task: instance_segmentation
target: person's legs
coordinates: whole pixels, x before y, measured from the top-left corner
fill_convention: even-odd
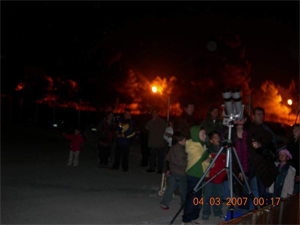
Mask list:
[[[122,152],[120,151],[122,151],[121,147],[117,145],[116,147],[115,156],[115,160],[113,165],[113,169],[119,169],[119,168],[121,157]]]
[[[168,207],[172,199],[173,195],[174,192],[177,187],[176,180],[176,176],[177,178],[176,174],[172,174],[168,177],[167,178],[167,187],[164,194],[163,199],[161,203],[161,205],[166,206],[164,207]]]
[[[224,201],[228,201],[228,199],[230,196],[229,185],[228,180],[225,180],[222,184],[222,200]]]
[[[202,214],[202,218],[208,219],[209,215],[210,217],[211,211],[210,198],[211,198],[215,197],[213,195],[213,187],[212,183],[208,183],[208,185],[207,183],[205,187],[204,185],[204,198]]]
[[[186,223],[189,222],[193,222],[191,221],[196,220],[199,218],[199,214],[201,209],[201,204],[200,204],[196,206],[193,202],[194,198],[196,198],[200,200],[202,197],[202,189],[197,192],[192,196],[190,197],[190,195],[191,192],[197,184],[199,182],[200,178],[193,177],[189,176],[187,176],[187,199],[189,196],[190,198],[189,199],[186,204],[184,208],[184,213],[182,217],[182,222]]]
[[[162,148],[159,148],[158,151],[158,171],[159,173],[163,172],[164,166],[164,150],[166,149]]]
[[[129,147],[123,147],[122,150],[122,167],[123,171],[128,171],[128,159],[129,151]]]
[[[74,166],[78,166],[79,160],[79,155],[80,151],[75,151],[74,154]]]
[[[108,147],[104,147],[103,151],[104,149],[103,161],[103,165],[106,166],[108,165],[108,159],[110,155],[111,147],[112,146],[106,146]]]
[[[69,156],[67,165],[70,166],[72,165],[73,157],[74,153],[73,155],[73,151],[69,151]]]
[[[259,177],[257,177],[257,182],[258,192],[260,197],[264,198],[264,205],[259,205],[262,207],[267,206],[267,204],[266,204],[268,201],[270,194],[267,192],[265,187],[261,181]]]
[[[178,188],[181,198],[181,205],[185,202],[187,194],[187,181],[186,176],[181,175],[177,175],[176,183],[177,183]]]
[[[214,198],[215,202],[216,203],[212,206],[213,210],[214,216],[223,216],[222,207],[222,184],[213,183],[212,185],[213,187],[213,192],[212,197]]]
[[[257,179],[255,175],[250,181],[249,179],[249,182],[250,188],[254,196],[254,197],[259,198],[258,186],[257,185]],[[251,211],[255,209],[253,202],[254,201],[249,198],[249,210]]]
[[[144,132],[142,132],[141,135],[141,149],[142,157],[141,166],[148,166],[148,156],[149,152],[148,148],[147,144],[148,146],[148,135]]]
[[[155,170],[155,165],[156,157],[156,153],[157,149],[155,148],[150,148],[150,170]]]

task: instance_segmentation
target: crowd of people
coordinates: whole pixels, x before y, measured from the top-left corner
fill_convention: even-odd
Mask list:
[[[182,116],[173,121],[166,121],[159,116],[159,108],[154,108],[144,115],[144,119],[140,124],[139,134],[142,154],[141,167],[149,167],[144,172],[149,173],[167,174],[167,187],[159,207],[168,210],[174,193],[178,190],[182,205],[200,180],[216,155],[223,149],[208,173],[204,181],[210,180],[203,189],[195,193],[185,204],[182,218],[183,224],[200,224],[200,212],[202,207],[202,220],[208,220],[212,212],[215,217],[224,218],[222,210],[222,202],[228,201],[230,191],[226,171],[219,173],[225,166],[228,141],[228,127],[223,125],[223,121],[220,119],[219,108],[215,106],[209,108],[206,118],[199,125],[193,117],[195,108],[193,103],[185,103]],[[299,145],[300,127],[298,123],[293,126],[293,134],[287,145],[278,150],[274,133],[264,122],[265,113],[263,108],[254,108],[252,119],[247,115],[234,122],[230,141],[236,151],[239,161],[233,153],[233,172],[239,181],[233,180],[233,188],[234,196],[249,197],[247,190],[239,184],[245,185],[245,178],[248,183],[251,191],[256,198],[262,198],[266,200],[259,206],[265,206],[270,198],[284,198],[294,193],[299,193]],[[100,168],[107,168],[111,154],[112,146],[116,142],[114,163],[109,169],[118,170],[121,162],[123,172],[128,172],[128,157],[133,138],[136,134],[135,122],[131,117],[130,110],[126,109],[123,117],[116,121],[113,112],[108,112],[98,127],[98,151]],[[84,143],[77,128],[74,135],[63,135],[71,141],[68,165],[78,166],[80,146]],[[256,207],[250,199],[244,207],[251,211]],[[204,203],[195,205],[195,198]],[[219,204],[211,204],[212,197]]]

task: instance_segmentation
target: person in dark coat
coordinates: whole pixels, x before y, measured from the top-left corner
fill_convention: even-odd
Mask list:
[[[167,126],[167,122],[158,115],[158,108],[154,108],[152,112],[152,119],[147,123],[145,127],[149,132],[148,142],[148,146],[150,150],[150,168],[145,172],[155,172],[156,157],[157,155],[158,160],[158,164],[157,173],[160,174],[163,172],[165,153],[165,149],[166,145],[165,141],[163,137]]]
[[[299,167],[299,145],[300,129],[300,125],[298,124],[294,124],[293,129],[293,136],[289,143],[288,142],[287,148],[291,153],[293,156],[293,158],[291,164],[296,170],[295,182],[294,189],[294,193],[299,193],[299,180],[300,182],[299,172],[300,168]]]
[[[262,123],[259,122],[262,120],[257,120],[255,112],[254,115],[254,123],[250,124],[247,130],[247,146],[249,153],[250,160],[249,165],[249,172],[248,170],[250,180],[255,176],[257,177],[257,181],[259,196],[265,199],[269,199],[269,195],[266,190],[266,188],[270,187],[275,180],[278,174],[278,171],[274,163],[273,156],[272,152],[273,152],[274,145],[272,142],[272,134],[263,127]],[[264,200],[265,204],[267,203],[267,200]]]
[[[108,160],[111,152],[115,129],[115,124],[113,121],[114,114],[111,110],[110,112],[108,112],[105,118],[99,123],[98,128],[98,147],[99,167],[102,168],[107,168],[108,164]]]
[[[207,134],[208,134],[213,131],[216,131],[221,134],[222,132],[223,126],[222,122],[219,118],[219,108],[216,106],[211,106],[208,110],[206,117],[206,118],[200,125],[202,128],[203,126],[205,130]],[[206,142],[209,147],[211,144],[208,137],[207,138]]]
[[[117,139],[117,144],[115,156],[115,160],[113,165],[112,170],[118,170],[119,168],[120,162],[122,158],[122,166],[123,172],[127,172],[128,170],[128,161],[129,149],[131,145],[133,136],[135,135],[134,128],[134,122],[131,118],[131,114],[129,109],[126,109],[123,117],[116,126],[117,134],[116,133]]]
[[[191,138],[190,131],[191,127],[195,125],[197,125],[193,116],[194,110],[194,103],[188,102],[183,105],[184,109],[182,115],[178,119],[174,121],[173,125],[174,133],[177,132],[179,132],[187,138],[185,139],[189,139]]]
[[[145,129],[145,127],[148,121],[150,121],[152,118],[152,116],[150,112],[148,112],[142,115],[142,120],[140,124],[140,136],[141,148],[142,158],[140,166],[143,167],[147,167],[148,165],[150,152],[148,146],[148,141],[149,131]]]

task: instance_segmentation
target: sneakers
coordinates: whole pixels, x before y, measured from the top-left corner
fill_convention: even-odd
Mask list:
[[[180,225],[190,225],[201,224],[198,222],[192,221],[190,222],[182,222],[182,224]]]
[[[215,216],[216,218],[225,219],[225,216],[223,215],[217,215]]]
[[[192,224],[201,224],[200,218],[197,219],[192,221]]]
[[[209,219],[209,215],[204,215],[206,214],[202,215],[202,220],[208,220]]]
[[[164,205],[160,205],[160,208],[165,210],[169,210],[169,207],[168,207]]]

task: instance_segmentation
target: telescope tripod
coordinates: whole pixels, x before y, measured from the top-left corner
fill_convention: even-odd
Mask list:
[[[240,180],[237,177],[233,172],[232,169],[232,152],[233,152],[236,158],[237,162],[242,174],[243,180],[245,181],[247,192],[253,203],[254,196],[250,189],[248,182],[243,169],[240,161],[236,152],[236,149],[233,147],[231,139],[231,135],[233,124],[226,125],[230,128],[229,129],[228,138],[225,144],[221,147],[216,156],[210,164],[209,166],[197,184],[194,188],[190,193],[170,223],[170,224],[174,224],[173,223],[179,214],[182,210],[184,206],[195,193],[199,191],[207,184],[224,171],[226,171],[228,179],[230,195],[230,203],[229,209],[231,213],[231,220],[233,217],[234,205],[232,204],[233,194],[233,177],[237,180],[240,185],[244,187]],[[226,163],[225,168],[222,169],[216,174],[201,186],[200,186],[209,172],[211,168],[225,148],[226,152]],[[254,206],[256,211],[258,209],[256,205]]]

